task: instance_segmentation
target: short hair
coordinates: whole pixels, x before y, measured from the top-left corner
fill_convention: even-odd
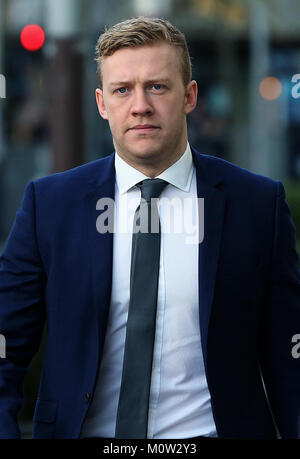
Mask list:
[[[177,48],[179,51],[181,71],[184,87],[191,81],[192,73],[192,69],[191,60],[186,40],[184,34],[167,20],[159,18],[152,18],[141,16],[140,17],[128,19],[116,24],[109,28],[105,27],[105,31],[99,36],[96,47],[96,55],[95,60],[97,63],[97,71],[100,82],[100,86],[102,90],[102,75],[101,66],[104,58],[112,55],[118,50],[122,48],[131,48],[154,44],[158,42],[165,42]]]

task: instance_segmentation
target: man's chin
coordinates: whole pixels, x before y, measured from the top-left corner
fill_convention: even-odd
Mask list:
[[[123,157],[124,156],[130,159],[138,161],[145,161],[153,159],[158,157],[162,157],[164,149],[162,146],[156,145],[157,146],[151,145],[151,146],[140,143],[137,143],[137,145],[135,145],[131,148],[129,147],[121,149],[124,153]]]
[[[131,158],[133,159],[137,162],[142,162],[144,163],[148,161],[150,162],[154,160],[155,158],[162,157],[162,150],[158,149],[157,150],[151,149],[152,150],[145,149],[147,150],[131,152]]]

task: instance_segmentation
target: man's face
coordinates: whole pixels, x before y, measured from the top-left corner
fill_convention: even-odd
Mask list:
[[[109,122],[113,138],[115,149],[124,160],[133,166],[144,165],[163,166],[167,167],[180,157],[185,150],[187,141],[186,116],[196,106],[197,85],[194,80],[185,88],[183,83],[177,50],[167,43],[162,42],[151,46],[145,46],[134,48],[123,48],[117,51],[111,56],[105,58],[102,65],[102,74],[103,90],[96,89],[96,99],[100,115]]]

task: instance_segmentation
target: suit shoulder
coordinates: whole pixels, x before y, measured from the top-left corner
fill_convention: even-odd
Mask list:
[[[235,188],[246,189],[249,187],[256,187],[256,189],[262,189],[266,190],[268,189],[273,192],[278,188],[278,184],[279,182],[269,177],[253,172],[219,157],[215,157],[210,155],[201,154],[197,151],[197,156],[200,162],[206,163],[205,164],[206,169],[218,176],[230,186]]]
[[[66,171],[50,174],[50,175],[33,180],[33,184],[36,190],[40,192],[47,190],[51,192],[58,191],[63,188],[65,191],[69,188],[73,190],[78,187],[85,186],[90,182],[95,180],[103,175],[114,163],[114,155],[113,153],[107,156],[70,169]]]

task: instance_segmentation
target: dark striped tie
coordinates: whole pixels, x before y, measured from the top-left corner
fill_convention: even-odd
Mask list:
[[[130,298],[127,325],[122,377],[116,424],[115,438],[132,439],[147,438],[148,411],[155,332],[160,250],[160,225],[157,204],[157,199],[168,183],[161,179],[147,179],[137,184],[141,191],[141,201],[135,213],[133,229],[130,286]]]

